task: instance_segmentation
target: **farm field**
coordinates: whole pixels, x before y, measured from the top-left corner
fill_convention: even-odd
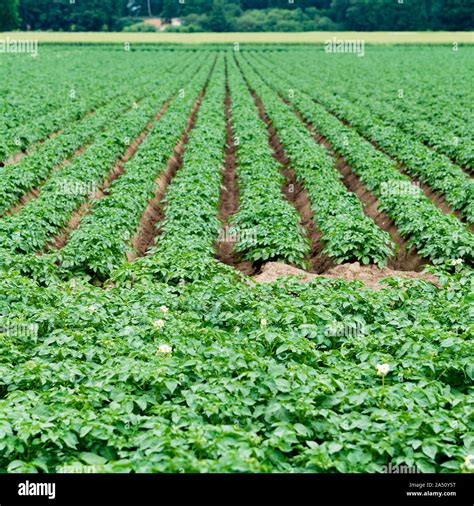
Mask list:
[[[474,468],[473,394],[474,228],[474,46],[366,46],[364,55],[327,53],[322,45],[133,46],[65,45],[40,45],[38,56],[1,54],[0,63],[0,472],[383,472],[388,465],[406,465],[424,472],[472,472]]]
[[[0,32],[0,39],[31,40],[32,36],[41,43],[89,43],[98,44],[123,43],[127,40],[131,43],[194,44],[230,44],[236,42],[244,43],[295,44],[313,44],[322,43],[333,37],[348,39],[362,39],[371,44],[444,44],[450,45],[454,42],[465,44],[474,44],[474,37],[472,32],[437,31],[433,32],[412,32],[408,31],[396,32],[325,32],[299,32],[295,33],[287,32],[241,32],[219,33],[174,33],[170,32],[152,33],[129,32],[125,34],[121,32],[43,32],[39,31],[31,32]]]

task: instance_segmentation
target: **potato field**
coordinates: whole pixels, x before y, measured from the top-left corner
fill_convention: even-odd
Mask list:
[[[474,251],[474,45],[366,45],[363,55],[326,52],[324,45],[239,44],[218,45],[41,45],[37,55],[0,54],[0,472],[93,472],[200,473],[211,472],[382,473],[388,465],[408,465],[422,472],[457,473],[474,471],[473,393]]]

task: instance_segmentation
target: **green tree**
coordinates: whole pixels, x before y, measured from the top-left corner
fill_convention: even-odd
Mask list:
[[[417,0],[405,0],[400,3],[393,0],[378,0],[376,3],[371,0],[351,0],[346,12],[345,24],[345,28],[351,30],[371,31],[375,30],[380,31],[385,31],[426,30],[428,24],[425,5],[423,1]]]
[[[214,32],[225,32],[229,30],[230,24],[226,14],[226,4],[225,0],[214,0],[212,9],[209,15],[209,22],[208,20],[209,29]]]
[[[433,0],[431,8],[432,8],[433,24],[432,28],[457,31],[468,31],[473,29],[474,25],[474,12],[472,0]]]
[[[331,16],[334,21],[340,23],[345,21],[346,17],[347,10],[350,4],[350,0],[332,0],[331,5]]]
[[[6,31],[18,28],[20,20],[19,21],[18,6],[18,0],[0,0],[0,31]]]
[[[162,17],[169,19],[174,18],[179,16],[180,12],[180,5],[177,0],[164,0],[163,6]]]
[[[184,17],[190,14],[196,14],[200,15],[205,14],[209,14],[212,9],[213,0],[185,0],[184,4],[181,5],[181,13]]]
[[[404,0],[400,3],[396,0],[294,0],[293,5],[287,0],[185,0],[181,3],[177,0],[77,0],[73,3],[68,0],[0,0],[0,31],[18,28],[18,1],[22,28],[36,30],[118,30],[137,21],[131,18],[153,15],[160,15],[165,18],[184,17],[186,25],[178,29],[184,31],[276,31],[335,30],[426,30],[472,30],[474,26],[472,0]]]
[[[250,32],[254,31],[258,32],[265,31],[268,24],[266,11],[254,9],[255,10],[247,10],[243,12],[242,16],[236,19],[235,26],[235,31],[240,32]]]

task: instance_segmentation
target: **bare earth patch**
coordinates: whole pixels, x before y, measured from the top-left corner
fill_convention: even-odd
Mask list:
[[[360,265],[358,262],[342,264],[332,268],[322,274],[314,274],[283,263],[273,262],[269,262],[261,267],[261,273],[253,277],[253,280],[259,283],[270,283],[283,276],[301,276],[300,280],[302,283],[309,282],[317,277],[323,277],[331,279],[343,279],[347,281],[352,281],[356,280],[361,281],[368,287],[377,290],[388,286],[380,280],[389,277],[399,277],[409,279],[422,279],[433,283],[439,287],[439,283],[437,277],[428,273],[409,271],[397,271],[386,267],[381,269],[374,265]]]

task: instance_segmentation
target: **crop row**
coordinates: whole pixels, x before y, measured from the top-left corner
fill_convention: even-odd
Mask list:
[[[303,230],[299,223],[300,217],[297,211],[283,196],[281,188],[285,180],[280,171],[280,166],[273,156],[268,141],[268,132],[265,124],[259,117],[258,110],[240,73],[233,58],[230,58],[228,76],[231,104],[233,137],[238,140],[237,147],[238,177],[239,181],[239,210],[230,222],[237,232],[236,250],[243,253],[245,259],[266,261],[270,259],[280,259],[302,266],[304,258],[309,252],[309,243],[303,236]]]
[[[78,148],[92,141],[97,134],[128,109],[152,92],[156,84],[150,81],[148,77],[137,80],[132,80],[128,87],[114,100],[80,121],[75,122],[58,135],[49,139],[23,158],[17,164],[0,167],[0,213],[6,211],[24,194],[29,191],[47,177],[53,168],[72,155]]]
[[[17,331],[2,335],[2,359],[0,363],[0,472],[58,472],[66,466],[96,465],[99,472],[380,472],[391,462],[415,467],[424,472],[461,472],[467,455],[473,455],[472,424],[472,317],[466,309],[474,275],[464,270],[438,288],[416,280],[378,291],[357,288],[353,283],[335,282],[256,284],[215,280],[176,287],[154,282],[106,290],[87,284],[75,290],[63,283],[44,288],[19,275],[0,275],[0,314],[8,316],[0,321],[3,327],[24,328],[38,322],[37,334],[24,335]],[[376,364],[389,363],[389,370],[383,380],[377,373]]]
[[[264,82],[244,59],[238,59],[251,85],[261,99],[268,115],[275,127],[298,178],[307,190],[316,225],[323,234],[323,240],[325,244],[324,252],[338,262],[357,260],[367,264],[372,262],[381,265],[385,263],[388,256],[392,253],[390,236],[382,230],[368,217],[364,215],[361,204],[355,195],[347,191],[335,166],[335,162],[324,147],[316,143],[304,126],[293,113],[290,107],[283,102]]]
[[[414,139],[424,142],[440,153],[444,153],[461,164],[472,168],[474,160],[473,129],[474,123],[468,107],[474,99],[474,95],[469,87],[461,85],[470,82],[472,71],[469,65],[470,56],[466,53],[452,53],[448,57],[433,53],[428,56],[430,60],[428,66],[426,56],[411,54],[409,58],[410,64],[407,70],[407,59],[397,60],[400,55],[380,52],[371,48],[370,58],[355,61],[351,58],[339,58],[336,65],[330,59],[299,54],[295,52],[291,55],[291,62],[303,65],[306,72],[311,73],[318,89],[331,90],[335,96],[343,97],[357,104],[371,114],[406,131]],[[279,53],[273,52],[269,60],[278,65],[289,64]]]
[[[404,102],[398,109],[383,100],[383,96],[371,96],[369,101],[360,101],[358,96],[351,95],[349,100],[358,102],[361,107],[380,117],[385,121],[398,127],[410,134],[413,138],[423,142],[431,146],[434,150],[451,158],[460,164],[474,169],[474,150],[472,133],[467,125],[463,128],[458,127],[457,129],[451,128],[449,122],[444,125],[435,124],[431,121],[417,118],[417,108],[426,107],[423,103],[417,107],[411,104],[409,107],[404,107]],[[444,118],[444,110],[442,115]]]
[[[422,192],[411,184],[411,179],[400,173],[396,165],[388,156],[374,148],[372,144],[361,136],[352,128],[346,126],[324,108],[302,93],[296,93],[291,100],[294,105],[314,128],[326,138],[337,152],[344,156],[366,187],[378,197],[381,209],[387,212],[397,226],[401,235],[409,239],[409,244],[415,245],[420,255],[429,258],[435,263],[460,258],[472,261],[474,254],[474,237],[464,225],[453,216],[442,213]],[[271,84],[282,94],[287,94],[288,82],[273,74]]]
[[[185,97],[178,97],[173,100],[158,122],[152,129],[131,160],[126,163],[124,175],[112,183],[109,189],[109,193],[93,205],[90,213],[83,217],[77,229],[71,233],[70,239],[66,245],[58,254],[63,268],[74,272],[78,271],[87,272],[103,277],[108,276],[126,260],[127,249],[131,248],[130,239],[137,228],[148,201],[153,198],[157,179],[165,170],[169,159],[173,154],[173,148],[181,138],[190,114],[192,106],[196,101],[199,92],[203,87],[210,70],[210,60],[198,71],[193,64],[180,77],[173,86],[182,86],[188,83]]]
[[[174,89],[176,79],[175,75],[167,75],[148,98],[143,100],[139,106],[129,111],[113,122],[108,130],[100,134],[94,143],[70,164],[66,165],[61,171],[55,172],[43,187],[39,197],[26,203],[19,212],[0,221],[0,246],[18,251],[33,252],[45,246],[47,241],[65,225],[73,212],[82,203],[86,201],[113,167],[116,160],[123,155],[131,142],[145,129],[146,125],[176,89]]]
[[[59,65],[58,56],[48,51],[42,55],[41,60],[30,57],[9,56],[4,54],[2,58],[2,70],[9,78],[0,80],[0,132],[11,130],[60,108],[71,89],[82,90],[87,85],[88,79],[83,79],[87,76],[93,78],[96,84],[101,82],[102,72],[111,70],[110,66],[105,65],[90,54],[78,59],[65,56]]]
[[[29,147],[34,143],[45,139],[51,134],[60,130],[73,121],[80,119],[89,112],[114,99],[120,95],[121,89],[127,89],[130,85],[130,75],[147,76],[149,81],[150,72],[154,71],[154,64],[138,57],[138,63],[132,64],[137,69],[134,74],[130,72],[130,63],[122,68],[116,69],[115,63],[101,61],[91,62],[89,68],[79,67],[82,72],[76,70],[69,74],[62,68],[60,72],[58,94],[51,109],[45,113],[41,105],[49,95],[51,86],[55,86],[56,75],[53,71],[54,66],[58,67],[58,61],[51,61],[52,68],[44,69],[43,84],[38,90],[31,90],[29,84],[22,85],[29,93],[22,93],[22,100],[26,100],[26,110],[18,116],[6,115],[6,121],[0,125],[0,161],[8,159],[13,154]]]
[[[165,218],[159,225],[161,230],[156,247],[151,249],[148,257],[138,266],[155,277],[169,281],[174,281],[212,275],[218,265],[215,255],[214,245],[218,239],[221,226],[218,214],[224,159],[224,152],[226,140],[225,93],[225,73],[224,58],[221,54],[218,59],[197,115],[195,126],[190,133],[183,158],[182,166],[168,187],[165,197]]]
[[[315,90],[313,85],[308,83],[308,69],[300,65],[292,65],[290,74],[285,73],[292,86],[302,91],[321,104],[338,117],[350,123],[358,132],[396,160],[403,164],[408,173],[419,178],[434,190],[442,193],[453,208],[462,212],[470,223],[474,223],[474,181],[458,166],[454,164],[444,155],[437,153],[419,141],[414,139],[408,134],[391,125],[376,118],[365,109],[340,97],[336,97],[331,93],[324,89]],[[274,65],[266,63],[265,67],[278,74],[283,78],[283,74]],[[262,59],[255,59],[261,65]]]

